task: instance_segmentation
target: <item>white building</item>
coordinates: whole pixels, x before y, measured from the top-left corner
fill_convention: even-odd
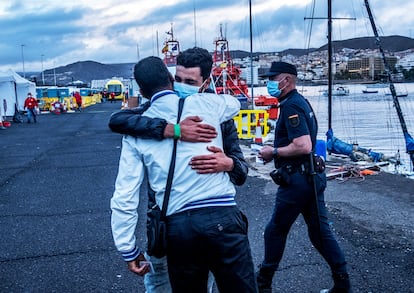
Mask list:
[[[412,53],[400,58],[397,62],[396,66],[397,68],[401,67],[404,69],[409,70],[413,68],[414,66],[414,53]]]

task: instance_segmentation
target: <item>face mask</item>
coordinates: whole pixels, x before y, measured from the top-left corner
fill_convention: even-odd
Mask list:
[[[267,90],[269,94],[270,95],[274,97],[279,97],[281,93],[281,90],[279,88],[279,81],[269,80],[267,83]]]
[[[183,83],[178,82],[174,82],[174,90],[180,98],[186,98],[191,95],[199,92],[199,88],[198,86],[194,86]]]

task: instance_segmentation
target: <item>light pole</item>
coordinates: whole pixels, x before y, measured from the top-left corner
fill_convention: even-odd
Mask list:
[[[137,59],[139,62],[140,58],[139,45],[139,43],[137,43]]]
[[[41,54],[41,63],[42,77],[42,83],[44,87],[45,84],[44,74],[43,65],[43,60],[44,54]]]
[[[56,86],[57,85],[56,78],[55,61],[53,64],[54,68],[53,67],[54,77],[54,85]]]
[[[24,49],[25,45],[23,44],[22,43],[21,48],[22,59],[23,71],[23,76],[25,79],[25,71],[24,56]]]

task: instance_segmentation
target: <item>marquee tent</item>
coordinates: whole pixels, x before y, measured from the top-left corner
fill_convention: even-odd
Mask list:
[[[36,96],[36,84],[25,79],[15,72],[10,69],[5,72],[0,72],[0,105],[1,111],[0,115],[5,116],[13,116],[15,111],[15,104],[19,110],[24,110],[24,102],[26,98],[28,93],[31,92],[33,96]]]

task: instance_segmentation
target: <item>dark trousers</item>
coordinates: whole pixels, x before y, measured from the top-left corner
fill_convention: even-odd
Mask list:
[[[34,108],[27,108],[27,115],[28,123],[32,122],[31,121],[32,116],[33,117],[33,121],[36,123],[37,121],[36,116],[36,112]]]
[[[291,183],[285,187],[279,187],[276,196],[276,201],[274,211],[271,219],[265,229],[265,257],[261,267],[270,271],[276,271],[284,252],[287,236],[292,225],[300,214],[302,214],[307,225],[309,238],[314,246],[330,266],[332,273],[347,273],[344,255],[337,242],[330,227],[328,220],[323,191],[325,186],[318,184],[318,204],[319,218],[316,207],[313,184],[309,179],[307,174],[296,173],[291,174]],[[325,174],[321,174],[324,181],[323,185],[326,181]]]
[[[254,270],[247,233],[247,219],[235,205],[231,207],[215,207],[203,208],[182,212],[168,217],[167,229],[168,233],[168,247],[167,256],[170,280],[173,291],[181,293],[190,292],[202,293],[207,291],[207,284],[208,272],[211,271],[214,275],[218,289],[221,293],[232,292],[257,292]]]

